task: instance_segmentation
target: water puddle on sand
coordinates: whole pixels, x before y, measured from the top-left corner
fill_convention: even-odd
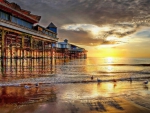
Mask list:
[[[150,98],[150,93],[149,89],[145,88],[146,86],[144,85],[140,82],[133,82],[132,84],[129,82],[116,82],[118,83],[110,82],[105,82],[103,83],[79,83],[75,84],[71,83],[65,84],[40,84],[39,87],[35,87],[32,83],[31,88],[25,88],[23,85],[19,87],[0,87],[0,105],[1,107],[0,112],[4,113],[8,113],[12,111],[15,113],[24,112],[34,113],[32,112],[38,110],[39,110],[46,113],[50,111],[54,113],[60,113],[61,111],[65,111],[65,113],[78,113],[95,112],[93,113],[102,112],[111,112],[111,110],[113,110],[117,112],[127,112],[129,108],[133,110],[129,111],[129,112],[134,111],[133,108],[136,108],[135,112],[139,109],[144,111],[150,109],[149,106],[150,101],[149,96]],[[148,84],[146,87],[150,87]]]

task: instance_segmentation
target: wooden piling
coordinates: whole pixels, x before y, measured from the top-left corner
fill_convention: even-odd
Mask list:
[[[5,49],[4,45],[5,47],[5,38],[6,30],[5,32],[2,28],[1,35],[2,40],[1,51],[1,71],[3,76],[4,74],[4,63],[5,53],[4,49]]]

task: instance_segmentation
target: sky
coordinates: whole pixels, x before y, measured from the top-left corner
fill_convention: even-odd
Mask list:
[[[58,35],[59,41],[63,41],[64,39],[68,39],[70,43],[75,44],[86,49],[88,52],[88,57],[150,57],[150,16],[150,0],[7,0],[10,2],[14,2],[18,4],[22,9],[29,10],[33,14],[41,16],[41,20],[40,20],[39,24],[45,27],[47,27],[51,21],[57,26],[58,30]]]

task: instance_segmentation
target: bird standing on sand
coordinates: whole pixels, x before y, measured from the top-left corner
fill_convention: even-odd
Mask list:
[[[102,81],[98,78],[97,77],[97,82],[101,82]]]
[[[148,84],[148,80],[147,80],[143,82],[145,83],[143,84]]]
[[[27,89],[31,87],[27,85],[23,86]]]
[[[133,77],[130,77],[130,81],[131,83],[133,79],[131,78]]]
[[[35,86],[38,87],[39,87],[39,83],[36,83]]]

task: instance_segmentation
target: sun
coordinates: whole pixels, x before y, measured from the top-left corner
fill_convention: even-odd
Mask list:
[[[113,63],[114,59],[113,57],[108,57],[107,56],[106,61],[108,64]]]

